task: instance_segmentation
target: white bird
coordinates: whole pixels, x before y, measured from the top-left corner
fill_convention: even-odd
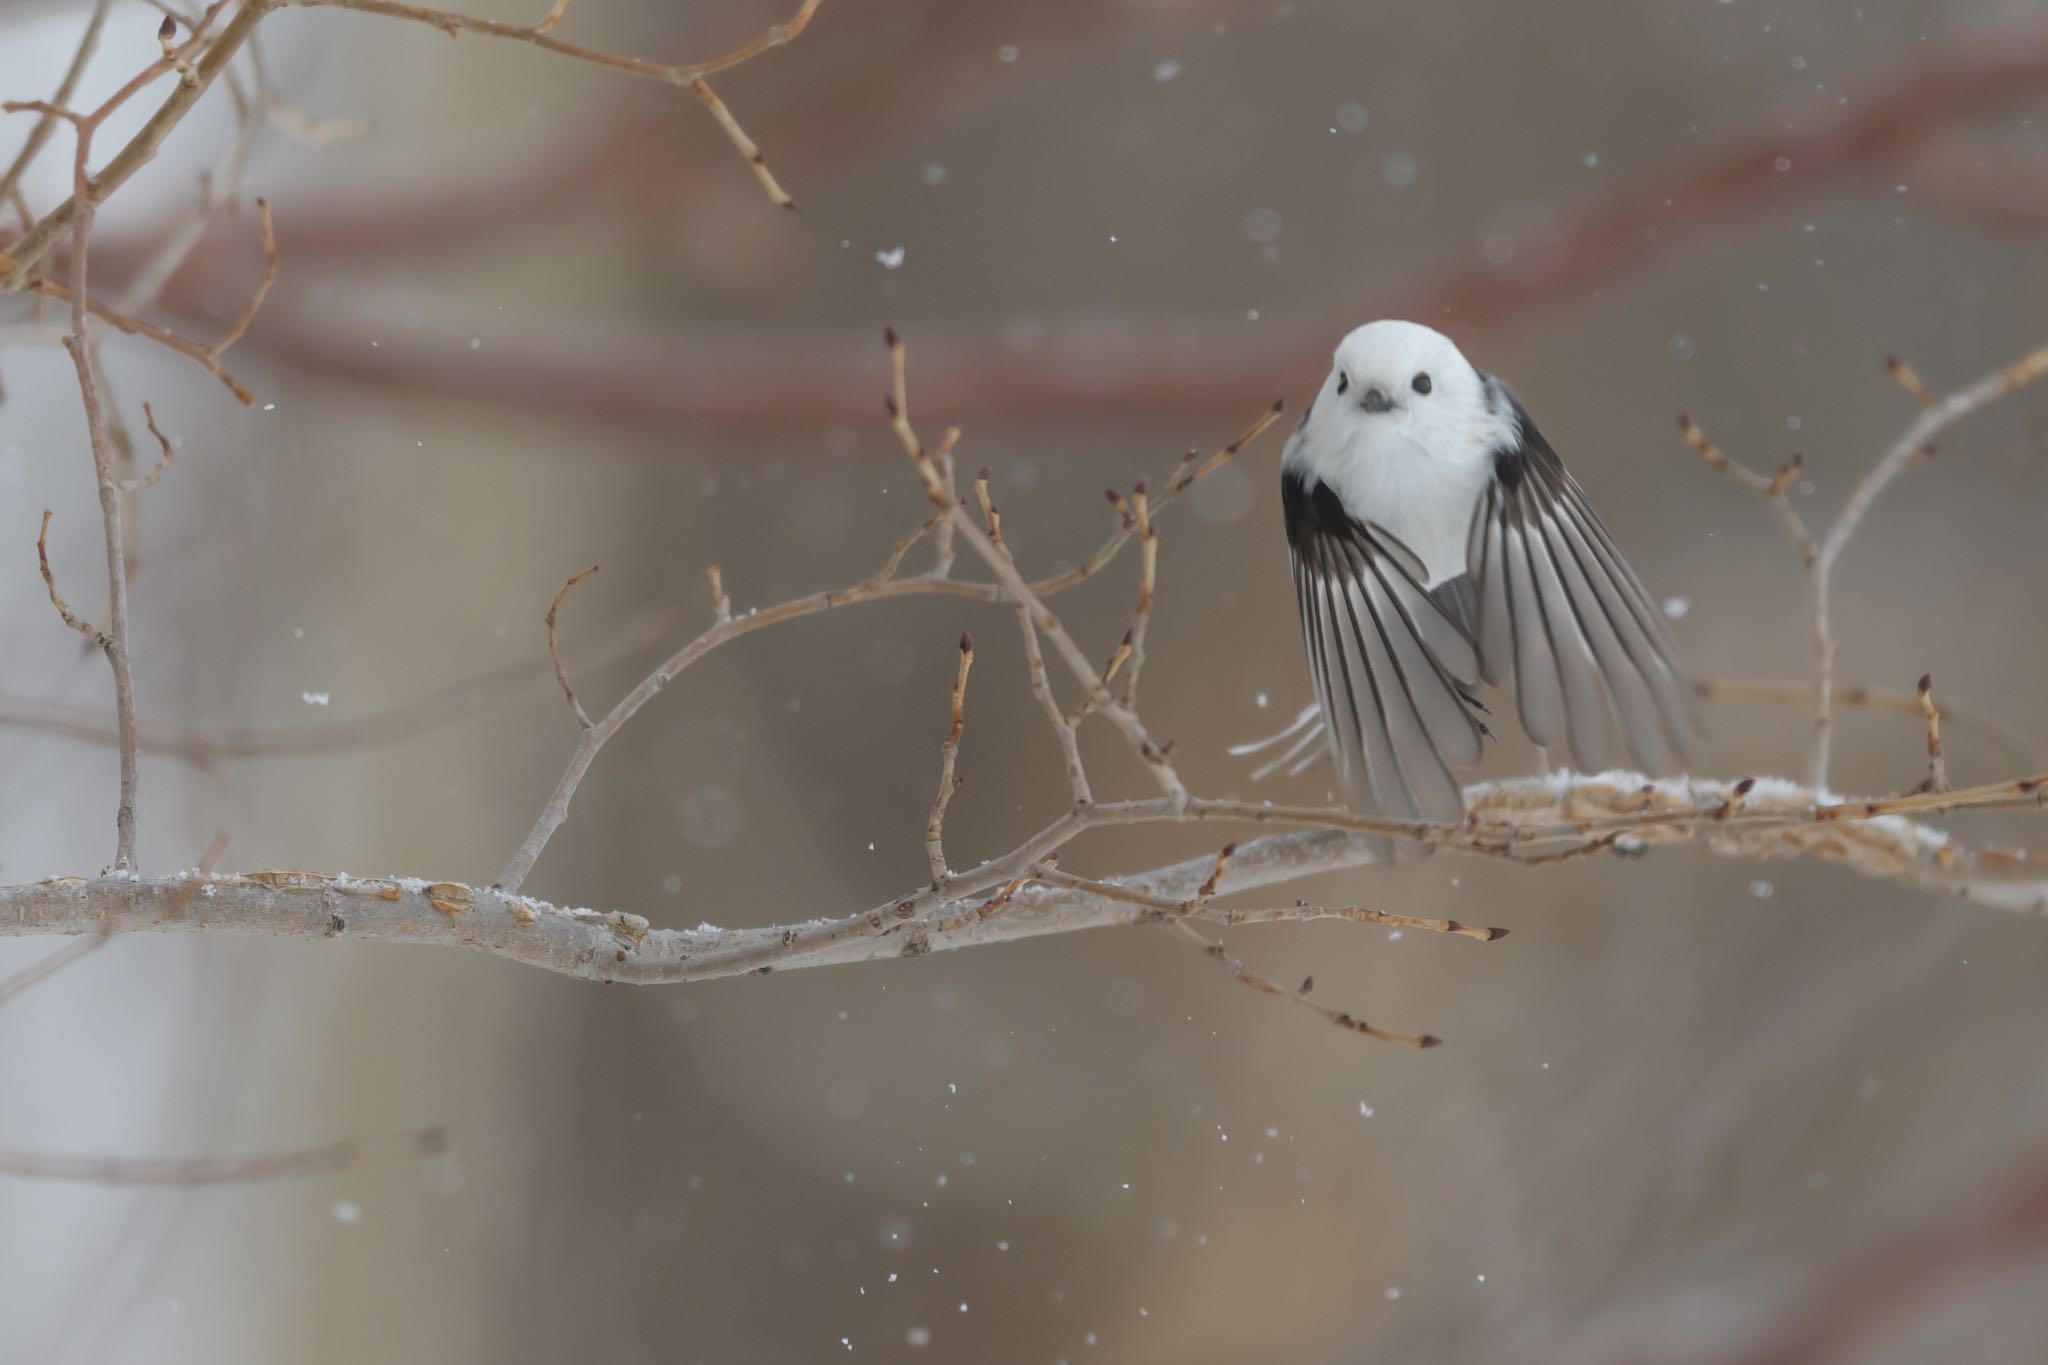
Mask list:
[[[1355,329],[1338,346],[1332,371],[1288,442],[1282,461],[1283,511],[1313,686],[1342,789],[1354,810],[1397,818],[1456,823],[1465,813],[1455,769],[1477,764],[1488,730],[1476,687],[1512,681],[1522,726],[1538,746],[1566,745],[1577,768],[1594,773],[1612,766],[1611,713],[1638,764],[1653,773],[1677,768],[1699,727],[1693,702],[1661,615],[1561,461],[1507,385],[1474,367],[1446,336],[1412,321],[1382,320]]]

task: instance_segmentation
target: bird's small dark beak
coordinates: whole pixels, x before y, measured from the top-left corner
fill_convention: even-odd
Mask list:
[[[1370,387],[1362,398],[1362,406],[1367,413],[1375,414],[1384,413],[1391,410],[1395,405],[1386,392],[1377,387]]]

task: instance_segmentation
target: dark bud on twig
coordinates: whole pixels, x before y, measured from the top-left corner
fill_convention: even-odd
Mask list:
[[[174,16],[166,14],[159,27],[157,36],[161,42],[168,43],[175,38],[177,30],[177,22]]]
[[[1312,975],[1304,978],[1299,988],[1299,994],[1305,996],[1311,993],[1314,987],[1314,978]]]
[[[895,397],[891,394],[884,394],[885,410],[892,419],[898,416],[898,406]]]
[[[1271,411],[1276,415],[1280,413],[1284,410],[1284,398],[1276,398],[1271,407]]]
[[[1756,777],[1745,777],[1736,783],[1733,788],[1733,795],[1738,798],[1746,797],[1753,789],[1757,781]]]
[[[885,327],[884,338],[886,346],[892,349],[899,345],[899,337],[892,325]]]
[[[974,642],[970,631],[963,630],[960,637],[959,648],[963,654],[971,654],[974,649]]]

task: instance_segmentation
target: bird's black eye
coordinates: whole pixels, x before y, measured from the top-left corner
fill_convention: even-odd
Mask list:
[[[1426,372],[1418,372],[1411,381],[1411,387],[1417,394],[1426,395],[1430,393],[1433,387],[1430,375]]]
[[[1340,372],[1337,388],[1338,395],[1343,395],[1348,389],[1348,375],[1344,373]]]

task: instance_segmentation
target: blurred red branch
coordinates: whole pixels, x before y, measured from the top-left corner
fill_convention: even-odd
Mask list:
[[[657,195],[681,217],[697,210],[720,184],[723,168],[695,159],[679,162],[670,139],[675,120],[642,99],[620,99],[554,145],[530,149],[491,175],[439,182],[386,198],[354,197],[285,214],[280,226],[300,264],[359,261],[367,252],[386,262],[406,254],[473,250],[480,239],[500,240],[565,220],[582,223],[605,197]],[[844,173],[855,160],[913,127],[935,123],[995,94],[992,83],[946,79],[905,81],[904,71],[943,68],[963,52],[990,51],[1003,41],[1026,45],[1041,67],[1085,50],[1124,17],[1111,5],[1049,1],[1023,12],[982,5],[943,5],[918,14],[916,32],[886,59],[851,63],[820,75],[779,112],[752,122],[778,151],[777,166],[808,181]],[[188,294],[198,294],[240,259],[224,246],[202,249],[191,270]],[[161,225],[97,247],[104,268],[115,270],[161,234]],[[1245,6],[1245,0],[1203,0],[1193,8],[1203,17]]]
[[[926,402],[958,418],[1053,419],[1164,410],[1200,414],[1286,389],[1320,368],[1332,334],[1357,318],[1388,314],[1451,322],[1465,331],[1505,324],[1535,309],[1581,297],[1591,287],[1741,220],[1907,154],[1957,121],[2048,85],[2048,27],[2027,35],[1931,60],[1807,129],[1759,133],[1643,189],[1624,193],[1520,252],[1513,266],[1464,268],[1409,295],[1340,297],[1325,316],[1269,333],[1267,344],[1248,352],[1234,328],[1212,327],[1136,321],[1117,329],[1114,345],[1056,323],[1036,351],[1017,356],[984,331],[957,334],[936,348],[923,383]],[[267,317],[250,343],[314,376],[394,390],[636,424],[678,423],[754,428],[813,424],[865,415],[872,403],[872,379],[853,336],[822,329],[767,334],[736,344],[730,330],[674,330],[574,352],[502,344],[480,357],[444,338],[383,336],[377,348],[325,312]],[[804,132],[788,140],[806,156],[826,155],[831,141]],[[904,112],[898,97],[880,102],[885,124]],[[786,383],[792,369],[806,374],[803,386]]]
[[[1830,1284],[1824,1285],[1788,1324],[1757,1349],[1733,1357],[1733,1365],[1811,1365],[1845,1358],[1848,1350],[1929,1310],[1943,1295],[1969,1283],[1972,1277],[1997,1273],[2048,1251],[2048,1157],[2036,1156],[2014,1180],[1964,1214],[1939,1220],[1886,1246]]]

